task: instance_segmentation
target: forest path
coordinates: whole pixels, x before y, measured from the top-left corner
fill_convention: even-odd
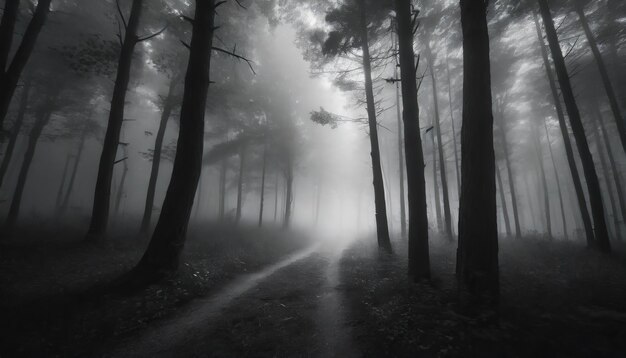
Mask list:
[[[117,350],[106,355],[118,357],[152,356],[292,356],[349,357],[356,356],[350,333],[343,321],[344,317],[341,295],[339,291],[339,261],[347,243],[338,244],[329,239],[297,252],[260,271],[236,280],[214,295],[196,303],[174,317],[160,322],[137,337],[129,339]]]

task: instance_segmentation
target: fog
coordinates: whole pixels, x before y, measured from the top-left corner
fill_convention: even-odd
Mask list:
[[[309,0],[194,0],[5,0],[0,29],[0,161],[0,241],[4,251],[5,309],[41,299],[62,286],[61,305],[69,308],[73,300],[90,307],[72,310],[77,322],[94,307],[105,307],[110,317],[121,315],[111,331],[121,335],[127,322],[139,320],[147,329],[127,328],[133,344],[108,341],[87,355],[175,353],[183,340],[182,327],[194,332],[182,355],[202,355],[203,320],[236,319],[226,310],[244,306],[254,289],[287,305],[278,287],[294,286],[305,297],[322,297],[316,324],[333,328],[316,339],[310,351],[297,347],[316,329],[303,327],[300,338],[285,344],[288,329],[267,333],[269,342],[285,342],[284,351],[260,352],[261,343],[242,344],[252,328],[215,342],[214,356],[269,355],[361,356],[368,348],[368,339],[352,340],[358,330],[376,330],[401,309],[411,311],[403,302],[417,293],[369,285],[372,279],[399,287],[432,284],[440,302],[453,302],[464,316],[495,310],[503,296],[502,312],[528,312],[508,301],[526,281],[552,286],[557,298],[571,277],[588,277],[576,285],[581,303],[593,280],[607,280],[607,298],[623,276],[611,276],[623,255],[626,226],[626,198],[623,189],[626,161],[625,5],[616,0],[589,1]],[[82,345],[59,345],[60,337],[48,338],[52,351],[36,346],[29,353],[86,353],[101,329],[93,327]],[[129,315],[117,294],[131,289],[138,306],[158,301],[162,308]],[[377,294],[395,303],[392,309],[347,317]],[[408,334],[393,332],[387,336],[405,342],[383,354],[414,354],[418,343],[404,340]],[[456,342],[443,357],[486,353]],[[530,266],[558,274],[537,280],[522,275]],[[29,338],[19,333],[11,352],[28,352]],[[300,307],[294,314],[270,312],[289,322],[307,309]],[[559,270],[587,259],[590,265],[567,273]],[[22,332],[46,325],[32,319],[21,326]],[[496,348],[496,352],[520,353],[521,345]],[[47,323],[78,331],[75,321]],[[175,313],[184,304],[200,318]],[[97,263],[72,274],[72,264],[81,267],[97,257]],[[344,328],[343,319],[360,321],[363,326]],[[90,306],[94,296],[109,296],[100,306]],[[173,320],[153,323],[157,311]],[[432,337],[433,355],[445,344]],[[599,305],[616,314],[621,310],[603,301]],[[250,314],[257,314],[258,302],[249,301]],[[309,288],[298,287],[304,277],[312,281]],[[452,288],[470,296],[447,296]],[[352,292],[336,293],[351,281]],[[521,295],[525,303],[545,299]],[[189,298],[172,287],[194,291]],[[544,352],[533,336],[534,353]],[[37,283],[51,279],[56,289]],[[81,297],[66,300],[67,291]],[[408,322],[408,331],[422,329]]]

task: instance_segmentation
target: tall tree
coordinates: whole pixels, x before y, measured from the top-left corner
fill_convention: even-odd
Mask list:
[[[515,184],[515,179],[513,175],[513,172],[509,150],[507,141],[505,125],[505,120],[503,112],[502,105],[498,106],[499,110],[500,117],[499,132],[502,145],[509,183],[510,192],[511,198],[511,203],[513,211],[513,216],[514,220],[516,239],[521,239],[521,231],[518,208],[517,194]]]
[[[550,198],[545,169],[542,150],[541,149],[541,144],[539,138],[539,134],[534,124],[532,126],[532,135],[534,142],[535,152],[537,156],[537,161],[539,168],[539,172],[542,184],[544,203],[544,211],[547,234],[549,239],[553,239],[552,230],[551,218],[550,211],[550,203],[549,198]]]
[[[565,239],[568,240],[568,230],[567,226],[565,210],[559,173],[555,160],[547,124],[545,120],[543,121],[545,133],[553,169],[554,173],[555,181],[556,182],[559,201],[561,214],[563,233]]]
[[[5,7],[2,20],[0,24],[0,65],[2,65],[0,73],[0,129],[1,131],[12,99],[22,73],[33,51],[40,33],[45,23],[50,11],[51,0],[39,0],[36,7],[33,15],[25,31],[14,55],[13,59],[9,63],[8,58],[11,48],[12,40],[15,24],[19,9],[19,0],[9,0],[5,2]]]
[[[602,251],[607,252],[611,252],[611,246],[609,240],[602,200],[602,195],[592,155],[589,148],[581,118],[564,59],[560,46],[558,37],[547,0],[538,0],[541,14],[544,24],[554,64],[570,122],[576,142],[581,160],[589,194],[593,220],[595,237],[598,248]]]
[[[548,52],[545,45],[541,28],[536,12],[533,11],[533,16],[536,29],[544,66],[551,92],[554,107],[556,111],[567,159],[570,172],[573,182],[578,205],[586,235],[587,244],[591,246],[595,240],[593,230],[591,219],[584,194],[582,184],[577,167],[573,149],[571,143],[563,109],[561,105],[561,101],[552,69],[548,56]]]
[[[622,182],[613,152],[606,127],[604,119],[600,110],[596,108],[596,117],[600,127],[611,169],[613,181],[616,189],[617,197],[621,214],[621,221],[626,224],[626,201],[624,197],[624,192],[622,186]],[[617,214],[617,210],[614,210],[615,221],[617,226],[619,226],[619,217]],[[617,237],[621,239],[620,235]]]
[[[97,239],[106,232],[109,215],[112,179],[124,116],[126,96],[130,79],[132,60],[135,47],[140,41],[147,40],[151,36],[140,38],[137,34],[143,6],[143,0],[132,0],[130,15],[127,21],[117,1],[120,19],[124,31],[120,55],[118,60],[117,71],[110,107],[108,123],[100,158],[97,179],[94,193],[93,206],[90,225],[87,236],[91,239]],[[122,38],[122,34],[118,35]]]
[[[173,75],[170,80],[167,96],[163,100],[163,105],[155,142],[152,158],[152,163],[146,198],[145,206],[140,229],[141,235],[147,235],[150,228],[152,213],[154,209],[154,200],[161,158],[161,154],[163,147],[163,142],[168,122],[175,105],[176,91],[178,83],[182,78],[177,75]]]
[[[463,62],[464,66],[462,144],[462,181],[459,220],[457,262],[457,274],[463,290],[468,292],[472,297],[487,303],[496,302],[499,294],[498,245],[495,172],[495,157],[493,145],[493,124],[490,71],[489,39],[486,15],[487,9],[487,1],[460,0],[462,30],[463,36]]]
[[[5,227],[6,231],[11,232],[14,228],[17,221],[20,210],[22,197],[32,162],[39,139],[44,129],[48,123],[53,113],[55,103],[58,93],[56,94],[46,95],[44,101],[40,105],[35,116],[35,121],[30,131],[27,146],[19,173],[17,182],[7,217],[5,223]]]
[[[623,117],[620,110],[617,98],[601,53],[594,35],[589,25],[584,9],[583,0],[575,0],[574,3],[575,10],[579,18],[579,20],[583,29],[592,52],[599,71],[606,94],[609,100],[610,107],[616,123],[620,139],[624,151],[626,154],[626,128]]]
[[[445,236],[451,241],[453,240],[452,227],[452,222],[446,172],[446,162],[442,138],[439,111],[437,84],[434,68],[435,62],[434,56],[430,48],[430,37],[426,36],[426,53],[429,63],[429,71],[431,80],[433,100],[434,122],[434,128],[437,138],[437,146],[439,158],[439,168],[442,188],[443,200],[444,222]]]
[[[405,186],[404,179],[405,175],[404,170],[405,163],[404,162],[403,139],[402,114],[402,106],[400,96],[401,91],[400,88],[400,81],[397,80],[399,75],[398,72],[398,67],[400,67],[400,59],[395,55],[396,65],[394,68],[395,88],[396,109],[397,125],[398,155],[399,178],[400,198],[399,204],[400,206],[401,234],[402,238],[406,238],[407,232],[406,222],[405,191]],[[395,49],[398,51],[398,40],[396,39]],[[316,215],[316,222],[317,220],[317,213]]]
[[[188,223],[202,166],[204,134],[204,120],[210,76],[210,68],[215,24],[216,0],[195,0],[195,14],[192,24],[192,36],[189,46],[190,50],[181,109],[179,135],[172,174],[160,216],[148,247],[141,260],[134,270],[134,275],[141,280],[151,280],[160,278],[178,267],[180,254],[184,245]]]
[[[3,182],[14,152],[18,137],[24,120],[29,100],[29,95],[31,88],[31,82],[29,79],[22,90],[18,112],[12,128],[8,143],[0,166],[0,187],[2,187]]]
[[[377,236],[379,248],[385,251],[391,251],[391,247],[382,169],[378,135],[377,111],[372,78],[372,57],[370,53],[370,43],[382,36],[380,29],[387,16],[390,5],[387,1],[359,0],[345,0],[337,7],[326,13],[326,22],[332,26],[332,31],[326,34],[321,30],[325,37],[321,48],[325,63],[330,58],[335,58],[340,55],[352,54],[360,50],[360,59],[365,88],[365,97],[371,154]],[[311,37],[315,40],[320,40],[315,36]]]
[[[239,153],[239,169],[237,187],[237,196],[236,215],[235,222],[238,223],[241,219],[243,204],[243,189],[245,169],[246,159],[246,148],[245,144],[240,147]]]
[[[505,195],[499,167],[496,162],[496,171],[497,185],[499,189],[501,205],[505,226],[507,237],[511,237],[511,231],[510,220],[506,203]]]
[[[426,279],[430,278],[430,265],[428,235],[428,224],[424,170],[424,161],[421,137],[419,125],[419,107],[417,99],[418,89],[415,75],[416,71],[415,56],[413,45],[413,18],[418,14],[412,11],[410,0],[394,0],[397,20],[398,44],[403,105],[404,145],[406,162],[409,224],[408,254],[409,260],[409,275],[414,280]]]

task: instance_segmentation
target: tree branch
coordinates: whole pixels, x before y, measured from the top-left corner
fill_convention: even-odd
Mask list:
[[[138,42],[146,41],[151,39],[159,35],[165,31],[168,28],[169,24],[166,24],[162,29],[150,35],[138,38],[137,41]]]
[[[241,60],[245,61],[248,65],[252,72],[252,73],[256,75],[256,73],[253,68],[252,63],[252,61],[242,56],[235,53],[236,47],[231,51],[226,50],[218,47],[212,47],[212,50],[214,50],[218,52],[221,52]]]
[[[128,24],[124,16],[120,6],[119,0],[117,0],[115,1],[117,10],[120,17],[124,26],[124,29],[127,29]]]

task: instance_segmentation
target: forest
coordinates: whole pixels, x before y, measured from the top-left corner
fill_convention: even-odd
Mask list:
[[[626,357],[626,1],[614,0],[2,0],[0,8],[0,357]]]

